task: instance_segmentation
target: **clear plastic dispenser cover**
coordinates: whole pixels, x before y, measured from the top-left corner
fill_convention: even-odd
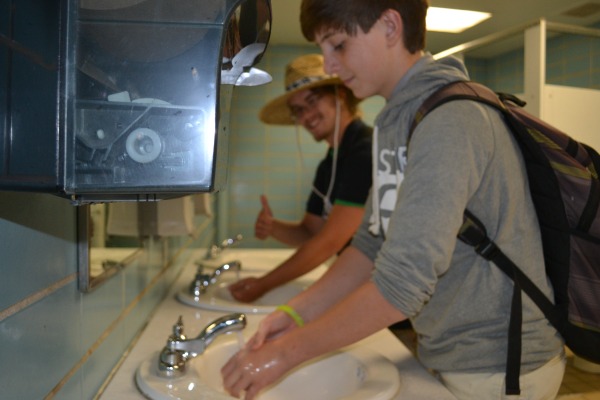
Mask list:
[[[65,142],[63,179],[65,194],[77,203],[126,200],[149,201],[177,196],[186,193],[217,191],[226,178],[230,103],[233,86],[242,84],[242,75],[248,74],[265,50],[269,37],[271,17],[269,0],[80,0],[77,7],[70,7],[66,49],[64,134]]]

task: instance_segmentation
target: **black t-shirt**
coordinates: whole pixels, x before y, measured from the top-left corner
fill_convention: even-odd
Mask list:
[[[372,128],[357,118],[347,127],[338,150],[337,168],[331,194],[329,200],[331,204],[342,204],[363,206],[366,201],[372,180],[371,170],[372,166],[371,161]],[[313,183],[313,188],[307,202],[306,212],[327,218],[329,211],[325,206],[325,201],[319,194],[326,195],[330,184],[333,164],[333,149],[329,147],[326,157],[319,163]]]

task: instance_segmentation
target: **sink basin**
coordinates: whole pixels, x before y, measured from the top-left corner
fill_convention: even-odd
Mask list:
[[[337,399],[354,400],[388,400],[394,397],[400,386],[400,380],[398,372],[394,365],[385,357],[364,347],[353,346],[308,362],[299,366],[273,385],[261,392],[257,398],[261,400],[304,400],[308,399],[329,400]],[[193,399],[216,400],[233,399],[222,389],[221,367],[239,348],[239,342],[232,340],[213,344],[204,354],[189,362],[184,376],[171,379],[160,377],[157,370],[157,355],[141,364],[136,373],[136,382],[139,389],[144,395],[154,400],[173,399]]]
[[[287,259],[294,253],[295,249],[233,249],[224,251],[217,259],[207,260],[198,260],[208,268],[215,268],[224,263],[233,260],[241,260],[245,271],[252,271],[254,272],[265,271],[273,268]]]
[[[177,293],[177,299],[184,304],[199,308],[216,311],[231,312],[239,312],[253,314],[265,314],[274,311],[277,305],[286,303],[290,299],[298,294],[324,273],[327,267],[323,265],[300,278],[272,290],[254,302],[250,303],[241,303],[233,298],[227,288],[231,284],[239,278],[252,277],[257,277],[274,268],[293,254],[294,249],[234,249],[225,251],[217,260],[201,260],[202,264],[206,267],[205,273],[209,273],[210,269],[217,268],[224,263],[234,260],[240,260],[242,267],[239,275],[235,272],[228,272],[223,274],[217,284],[209,288],[207,292],[197,297],[190,293],[187,286]],[[189,277],[191,285],[193,277]]]
[[[186,287],[177,293],[177,299],[185,304],[200,308],[211,310],[227,312],[236,312],[260,314],[269,313],[275,310],[277,305],[286,303],[290,299],[298,294],[312,283],[306,280],[301,280],[293,281],[272,290],[252,303],[243,303],[239,302],[232,297],[227,287],[236,280],[232,279],[228,280],[224,277],[223,281],[214,286],[209,288],[206,293],[199,296],[194,296]]]

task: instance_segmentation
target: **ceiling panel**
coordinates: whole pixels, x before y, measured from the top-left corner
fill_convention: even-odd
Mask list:
[[[501,32],[533,22],[543,18],[553,22],[558,22],[581,26],[590,26],[600,21],[600,0],[431,0],[431,6],[476,10],[492,13],[492,18],[462,33],[457,34],[433,32],[429,32],[427,38],[427,49],[434,54],[447,49],[494,33]],[[273,19],[271,40],[270,44],[308,44],[301,33],[299,23],[299,11],[301,0],[272,0]]]

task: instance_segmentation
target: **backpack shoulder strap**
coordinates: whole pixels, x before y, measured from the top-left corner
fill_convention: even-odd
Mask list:
[[[520,394],[520,386],[519,382],[521,358],[522,312],[522,290],[539,306],[550,320],[549,314],[554,319],[553,305],[539,289],[489,237],[484,225],[469,210],[465,210],[463,216],[463,223],[457,235],[460,240],[473,247],[477,254],[493,263],[513,281],[513,286],[508,333],[508,341],[505,384],[505,394],[510,395]]]
[[[422,103],[415,115],[409,131],[409,141],[418,124],[422,121],[427,114],[442,105],[450,101],[459,100],[474,100],[486,104],[499,110],[504,113],[507,111],[501,99],[495,92],[483,85],[472,81],[456,81],[446,85],[435,92]],[[510,99],[518,104],[523,104],[518,98],[510,95],[500,95],[504,98]]]
[[[508,256],[506,256],[487,234],[485,227],[481,221],[473,214],[469,210],[465,210],[463,217],[463,224],[459,230],[457,237],[463,242],[473,247],[477,254],[497,265],[502,271],[514,281],[518,281],[520,286],[542,311],[550,322],[556,326],[560,326],[560,323],[553,304],[548,298],[521,270]]]

